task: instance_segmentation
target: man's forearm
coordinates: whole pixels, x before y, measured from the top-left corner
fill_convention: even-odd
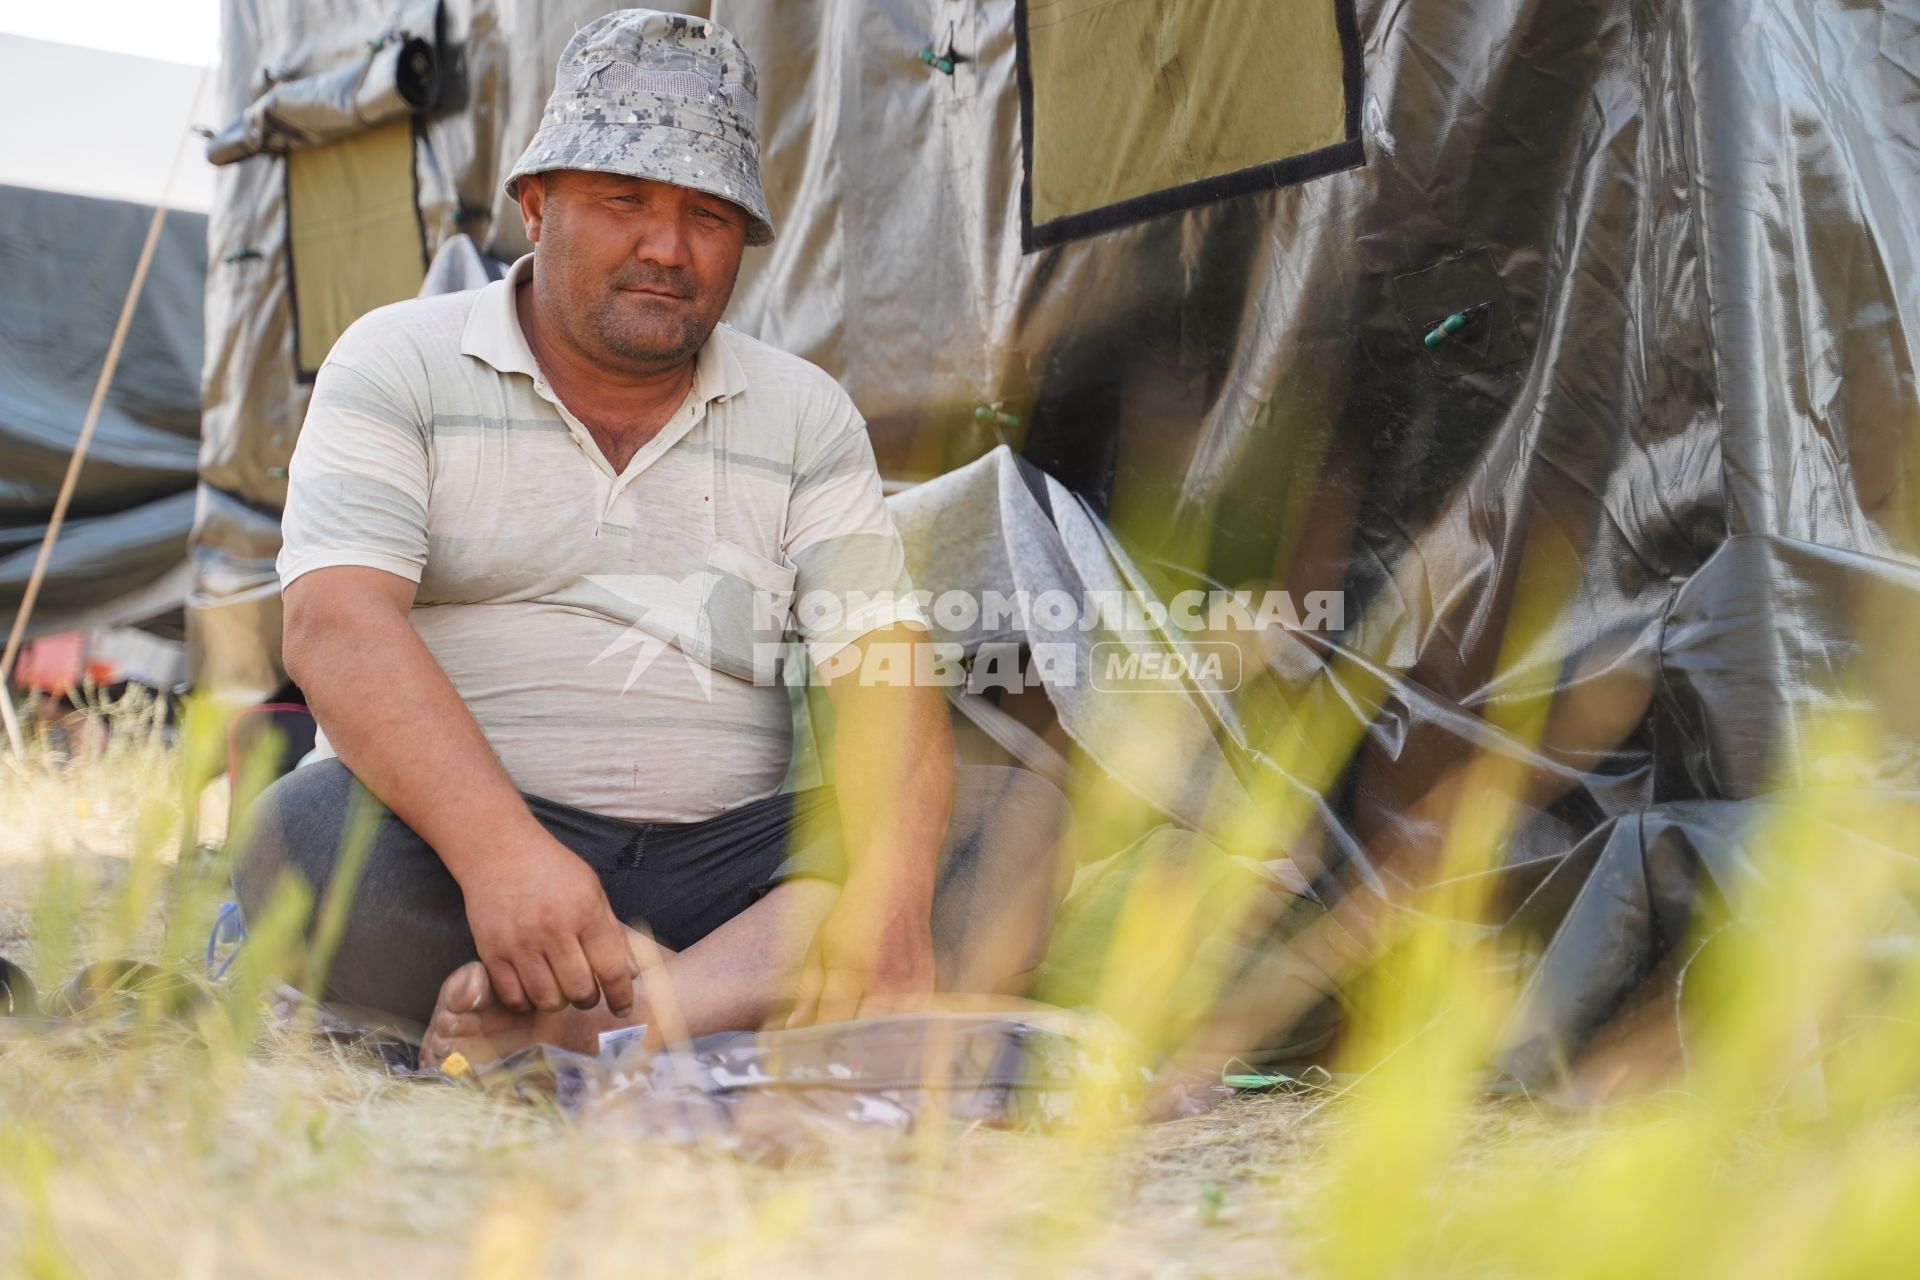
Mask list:
[[[848,889],[875,902],[894,902],[930,908],[939,851],[946,837],[953,797],[953,741],[946,701],[937,687],[858,686],[856,682],[835,700],[833,771],[848,866]]]
[[[404,616],[378,611],[342,611],[289,630],[288,664],[333,748],[354,775],[440,854],[456,878],[491,851],[538,833],[537,825],[455,689]]]

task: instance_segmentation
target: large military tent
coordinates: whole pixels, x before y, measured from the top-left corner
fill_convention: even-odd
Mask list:
[[[1358,749],[1315,789],[1325,893],[1372,893],[1402,872],[1381,857],[1472,746],[1512,750],[1541,781],[1500,873],[1513,927],[1538,934],[1537,997],[1510,1066],[1535,1077],[1609,1015],[1685,937],[1695,904],[1745,872],[1744,830],[1783,782],[1815,776],[1799,725],[1841,696],[1829,678],[1856,654],[1869,598],[1915,617],[1914,367],[1920,324],[1919,139],[1920,15],[1892,0],[1569,0],[1551,5],[1370,0],[721,0],[711,7],[757,58],[767,185],[780,240],[749,259],[730,318],[840,377],[867,416],[884,469],[902,484],[948,475],[1004,443],[1023,461],[969,536],[979,546],[1039,522],[1155,582],[1344,591],[1342,629],[1289,635],[1248,678],[1287,703],[1302,680],[1332,681]],[[499,181],[535,127],[560,46],[603,3],[228,0],[210,258],[207,383],[191,617],[202,680],[258,694],[276,686],[275,518],[313,364],[354,314],[419,290],[437,253],[467,236],[474,264],[510,260],[527,246]],[[1257,724],[1200,690],[1192,700],[1212,753],[1243,784],[1289,767]],[[1572,721],[1568,734],[1532,744],[1502,736],[1501,709],[1544,688]],[[1527,631],[1508,625],[1543,564],[1567,587]],[[1861,785],[1912,788],[1911,751],[1901,746]],[[935,548],[915,563],[922,575],[981,558]],[[1911,708],[1890,707],[1889,726],[1910,747]]]

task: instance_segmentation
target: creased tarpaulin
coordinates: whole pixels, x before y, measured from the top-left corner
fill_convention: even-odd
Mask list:
[[[850,388],[894,474],[927,479],[1004,441],[1087,504],[1162,590],[1198,584],[1345,591],[1344,630],[1283,637],[1264,679],[1287,706],[1316,678],[1330,683],[1359,747],[1325,792],[1316,858],[1357,892],[1417,880],[1443,830],[1435,805],[1477,747],[1503,752],[1529,766],[1522,821],[1506,850],[1495,901],[1508,914],[1552,882],[1524,920],[1582,963],[1556,967],[1530,993],[1555,1052],[1520,1056],[1536,1072],[1565,1060],[1681,938],[1651,924],[1683,915],[1700,877],[1661,875],[1643,895],[1563,895],[1592,846],[1678,804],[1704,804],[1689,828],[1699,847],[1738,848],[1748,802],[1820,767],[1793,728],[1847,703],[1834,678],[1874,643],[1868,616],[1910,618],[1920,254],[1910,209],[1920,194],[1920,14],[1893,3],[1724,5],[1716,0],[1577,0],[1559,5],[1359,3],[1365,166],[1022,253],[1017,14],[1004,7],[911,3],[734,5],[714,9],[761,59],[767,180],[784,242],[750,264],[732,308],[735,321],[828,367]],[[1000,582],[1052,572],[1059,549],[1028,541],[1032,512],[1004,502],[986,536],[956,514],[951,540],[984,535],[1017,552]],[[1548,624],[1499,666],[1516,600],[1550,580],[1565,597]],[[1544,743],[1499,734],[1488,713],[1540,691],[1554,699]],[[1259,729],[1208,717],[1228,767],[1280,768]],[[1905,710],[1890,710],[1896,741],[1874,786],[1914,786]],[[1469,307],[1485,318],[1458,343],[1425,346],[1428,328]],[[959,60],[948,77],[911,56],[950,41]],[[1095,759],[1113,755],[1115,738],[1082,738],[1070,704],[1061,721]],[[1190,80],[1237,72],[1231,60],[1180,69]]]
[[[1143,694],[1068,676],[1093,671],[1096,651],[1148,652],[1183,642],[1179,631],[1128,626],[1126,613],[1117,610],[1087,626],[1076,610],[979,607],[948,622],[940,611],[933,616],[935,640],[956,645],[975,663],[975,679],[990,680],[981,659],[981,646],[997,646],[1017,657],[1022,650],[1041,654],[1042,684],[1066,730],[1101,767],[1159,810],[1196,829],[1208,822],[1210,788],[1227,770],[1213,722],[1232,715],[1231,703],[1217,690],[1199,686],[1191,698],[1165,697],[1143,707]],[[1071,603],[1104,596],[1113,600],[1139,588],[1140,575],[1081,499],[1036,469],[1027,469],[1003,446],[983,459],[888,500],[902,538],[913,583],[936,599],[951,591],[984,604],[990,591],[1007,601],[1040,601],[1052,592]],[[1156,750],[1140,751],[1137,739],[1150,717]],[[1026,678],[1017,670],[1001,676],[1017,684]]]
[[[1034,486],[988,485],[997,527],[973,513],[935,537],[926,565],[967,553],[945,542],[1000,537],[1000,579],[1137,570],[1162,595],[1187,586],[1344,592],[1343,627],[1279,635],[1224,713],[1191,707],[1235,786],[1276,779],[1316,796],[1317,825],[1293,859],[1356,895],[1390,893],[1429,868],[1461,764],[1485,748],[1527,765],[1522,821],[1496,874],[1501,917],[1547,938],[1546,953],[1586,957],[1535,982],[1533,1016],[1555,1044],[1529,1063],[1563,1063],[1677,941],[1649,921],[1680,918],[1701,879],[1661,875],[1645,896],[1571,893],[1593,846],[1686,804],[1696,847],[1735,848],[1754,802],[1821,766],[1792,729],[1847,703],[1835,673],[1879,646],[1872,624],[1916,564],[1913,449],[1920,187],[1920,14],[1876,0],[1598,0],[1352,5],[1361,77],[1340,82],[1365,163],[1207,201],[1023,253],[1030,175],[1020,115],[1019,5],[936,0],[719,2],[713,11],[749,48],[760,72],[765,184],[781,241],[749,255],[729,319],[828,368],[854,395],[892,478],[929,481],[1005,445],[1044,474],[1054,533],[1035,539]],[[216,684],[277,683],[276,519],[304,394],[290,369],[279,159],[261,156],[221,169],[212,256],[257,248],[210,283],[207,415],[195,609],[202,674]],[[415,143],[428,250],[464,230],[488,259],[512,260],[527,242],[498,180],[534,131],[560,46],[605,5],[448,2],[437,42],[450,78]],[[227,0],[223,90],[235,116],[256,96],[263,64],[319,71],[353,62],[393,18],[377,3],[329,5],[325,21],[287,0]],[[1177,167],[1180,133],[1269,69],[1237,45],[1174,45],[1176,133],[1152,141]],[[1273,716],[1313,686],[1344,719],[1332,779],[1308,778],[1272,749]],[[1545,692],[1554,710],[1539,744],[1494,730],[1490,715]],[[1546,624],[1502,655],[1517,603],[1556,593]],[[1913,787],[1911,755],[1890,751],[1871,787]],[[1063,548],[1088,532],[1122,552],[1105,562]],[[1194,821],[1182,778],[1161,783],[1166,810]],[[1126,29],[1088,0],[1084,40]],[[1423,341],[1448,315],[1472,313],[1457,340]],[[1113,735],[1079,745],[1110,759]]]
[[[1604,825],[1578,844],[1514,916],[1513,929],[1538,933],[1544,947],[1500,1065],[1511,1079],[1522,1083],[1551,1080],[1567,1065],[1566,1051],[1637,999],[1646,998],[1649,980],[1682,987],[1692,961],[1769,867],[1760,850],[1764,827],[1801,817],[1807,809],[1819,815],[1817,832],[1855,858],[1907,861],[1915,857],[1913,844],[1890,845],[1880,839],[1862,839],[1851,819],[1873,819],[1884,832],[1890,820],[1911,830],[1920,820],[1920,792],[1824,788],[1786,792],[1754,801],[1685,801],[1656,807]],[[1876,915],[1860,922],[1864,946],[1904,937],[1908,946],[1920,926],[1910,902],[1891,894]],[[1871,869],[1855,863],[1849,872],[1862,875]]]
[[[454,236],[444,242],[432,260],[419,290],[420,297],[481,288],[493,281],[503,277],[507,264],[483,257],[470,238],[463,234]]]
[[[169,211],[27,634],[140,621],[178,608],[188,590],[187,544],[197,451],[206,215]],[[20,602],[86,414],[153,214],[147,205],[0,185],[0,391],[0,620],[10,623]]]

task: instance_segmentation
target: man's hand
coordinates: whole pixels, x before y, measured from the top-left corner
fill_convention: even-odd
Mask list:
[[[785,1026],[793,1028],[891,1012],[934,990],[935,972],[928,903],[919,895],[892,895],[891,899],[873,900],[851,885],[840,897],[818,930],[798,983],[794,1008]]]
[[[541,838],[508,856],[495,856],[471,867],[461,882],[469,924],[497,997],[519,1013],[535,1009],[551,1012],[568,1006],[592,1009],[604,994],[611,1012],[622,1017],[632,1010],[637,972],[624,927],[615,916],[596,874],[571,851],[541,832]]]

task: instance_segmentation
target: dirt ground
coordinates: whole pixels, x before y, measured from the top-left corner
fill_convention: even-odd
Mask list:
[[[48,1155],[40,1188],[0,1178],[0,1240],[46,1238],[82,1275],[272,1275],[462,1271],[480,1275],[576,1274],[863,1275],[1274,1275],[1286,1273],[1298,1187],[1289,1184],[1323,1124],[1315,1097],[1240,1096],[1202,1117],[1071,1139],[950,1127],[929,1135],[876,1134],[775,1170],[716,1152],[677,1149],[565,1117],[540,1104],[387,1077],[363,1058],[272,1031],[235,1077],[204,1087],[165,1078],[167,1066],[125,1061],[126,1051],[96,1036],[0,1036],[0,1116],[32,1117],[11,1139]],[[0,862],[0,956],[34,964],[31,909],[44,867]],[[124,865],[107,857],[96,864],[104,898]]]

